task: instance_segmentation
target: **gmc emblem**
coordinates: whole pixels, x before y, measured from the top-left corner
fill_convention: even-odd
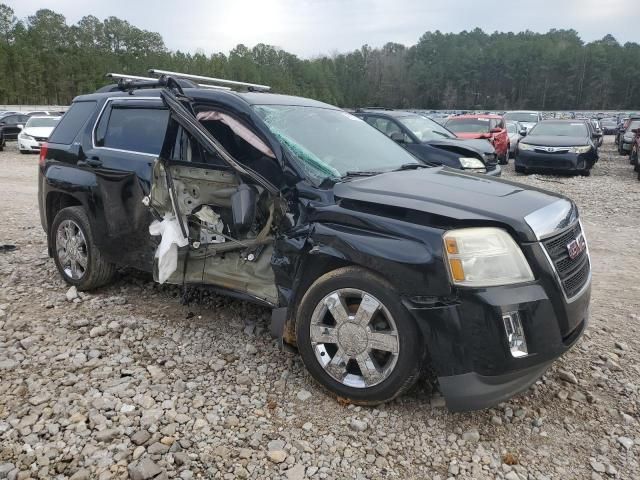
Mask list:
[[[568,251],[569,256],[572,260],[578,257],[586,248],[586,242],[583,234],[581,232],[577,237],[577,238],[573,240],[566,246]]]

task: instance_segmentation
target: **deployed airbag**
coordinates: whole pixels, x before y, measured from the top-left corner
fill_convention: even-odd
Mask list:
[[[183,236],[179,222],[172,214],[166,214],[162,221],[154,220],[149,227],[150,234],[154,236],[161,235],[161,241],[155,253],[155,257],[157,260],[158,276],[157,281],[162,284],[174,273],[177,268],[178,252],[178,247],[183,247],[188,245],[188,239]]]

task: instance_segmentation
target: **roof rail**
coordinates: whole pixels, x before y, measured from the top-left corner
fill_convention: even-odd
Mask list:
[[[393,109],[386,107],[358,107],[357,109],[356,107],[356,112],[361,112],[374,110],[381,111],[393,111]]]
[[[156,69],[149,69],[149,74],[154,75],[165,75],[183,79],[228,85],[234,87],[245,87],[251,91],[267,91],[271,89],[270,86],[237,81],[203,76],[189,74]],[[213,87],[213,85],[208,85],[209,87]],[[230,87],[222,87],[228,89]],[[204,87],[206,85],[199,85]]]
[[[114,73],[107,73],[105,77],[121,80],[143,81],[150,82],[157,82],[158,78],[138,76],[126,74]],[[231,90],[231,88],[229,87],[205,84],[195,84],[198,86],[204,88],[216,89],[223,90]]]

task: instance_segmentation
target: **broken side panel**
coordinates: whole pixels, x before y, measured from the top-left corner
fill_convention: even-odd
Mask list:
[[[225,170],[178,165],[170,165],[166,171],[163,162],[158,161],[155,166],[149,204],[163,220],[167,228],[163,234],[172,235],[171,248],[157,251],[154,266],[154,279],[160,283],[187,284],[204,284],[243,293],[274,305],[278,300],[273,271],[270,264],[273,248],[273,238],[271,234],[274,208],[269,196],[259,187],[239,183],[238,177],[230,171]],[[234,200],[248,188],[252,189],[252,199],[256,203],[250,224],[237,228],[233,210]],[[183,224],[187,236],[181,238],[171,226]],[[160,229],[159,224],[155,224],[156,234]],[[167,265],[174,268],[168,272]]]

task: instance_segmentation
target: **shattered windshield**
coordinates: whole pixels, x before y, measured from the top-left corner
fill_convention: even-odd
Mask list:
[[[397,119],[406,127],[422,142],[432,140],[436,140],[445,138],[450,139],[456,138],[454,134],[433,120],[419,115],[413,115],[400,117]]]
[[[293,154],[310,180],[317,184],[328,178],[338,179],[348,173],[361,171],[378,172],[394,170],[408,163],[419,163],[414,157],[394,142],[362,120],[343,111],[316,107],[272,105],[253,105],[256,111],[275,135]]]

